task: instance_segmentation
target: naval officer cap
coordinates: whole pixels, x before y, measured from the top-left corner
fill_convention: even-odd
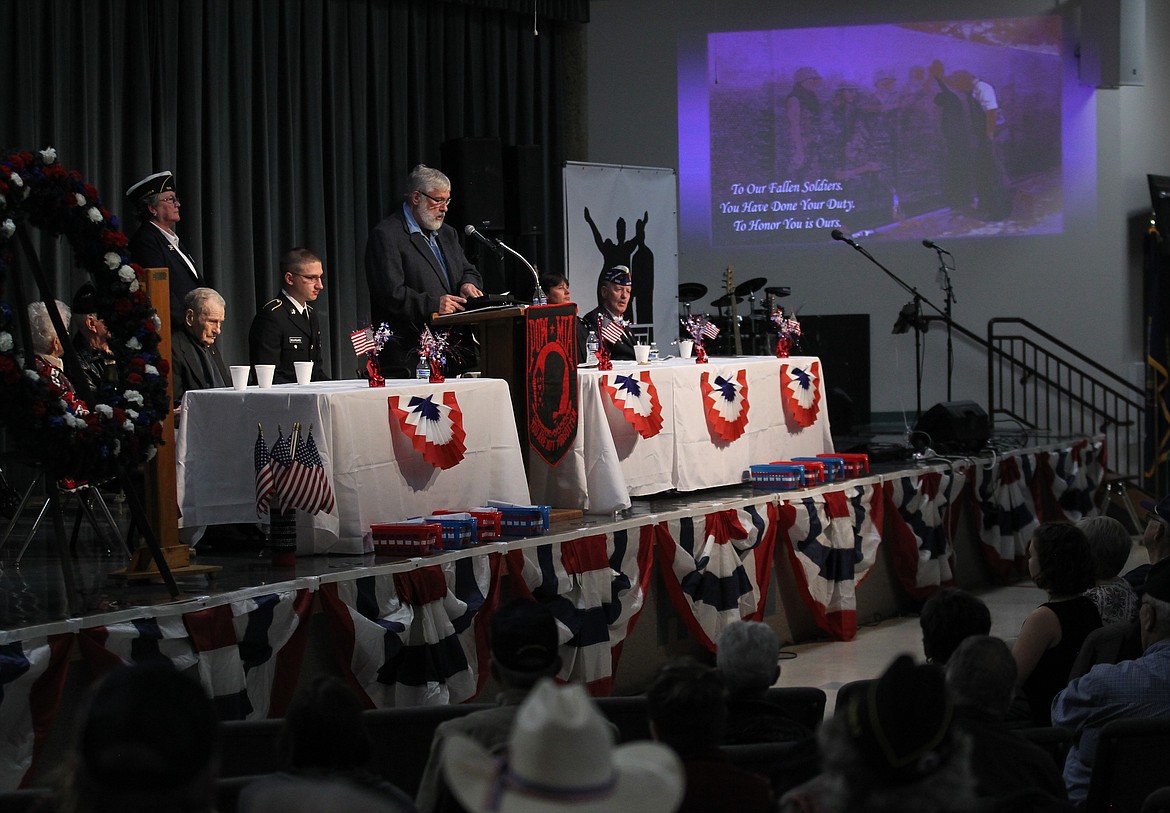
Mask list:
[[[140,180],[129,187],[126,192],[127,199],[136,204],[148,197],[154,195],[162,194],[163,192],[175,190],[174,177],[171,171],[167,170],[152,174]]]

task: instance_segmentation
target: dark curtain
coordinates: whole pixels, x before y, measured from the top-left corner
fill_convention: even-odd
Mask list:
[[[401,185],[409,168],[420,161],[441,168],[440,144],[460,137],[497,137],[505,145],[540,145],[544,169],[545,233],[512,243],[542,268],[560,268],[561,72],[554,63],[559,41],[588,15],[585,0],[538,1],[535,36],[532,0],[443,2],[412,0],[8,0],[0,5],[0,150],[56,148],[61,162],[97,186],[108,208],[121,215],[128,235],[136,226],[122,193],[132,182],[156,170],[173,169],[182,206],[179,232],[205,278],[229,303],[222,342],[229,363],[247,362],[247,330],[256,308],[278,292],[278,257],[286,249],[300,244],[323,257],[327,284],[318,304],[327,338],[327,361],[333,377],[352,377],[357,366],[346,334],[370,321],[362,258],[369,229],[401,201]],[[84,279],[63,243],[41,237],[38,244],[43,261],[64,300]]]

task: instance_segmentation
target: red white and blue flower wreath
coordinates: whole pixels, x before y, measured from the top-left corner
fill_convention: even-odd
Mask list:
[[[144,290],[145,270],[128,261],[127,240],[114,216],[103,206],[96,188],[58,162],[55,150],[49,148],[36,152],[16,152],[0,158],[0,416],[13,442],[42,463],[53,476],[92,479],[115,474],[122,465],[132,467],[154,456],[170,406],[167,390],[169,361],[158,356],[161,323]],[[15,263],[17,223],[25,223],[68,240],[78,263],[89,271],[97,291],[97,313],[111,333],[110,348],[117,361],[118,383],[103,384],[83,409],[66,401],[59,389],[33,371],[24,370],[14,337],[19,333],[19,316],[6,300],[8,273]]]

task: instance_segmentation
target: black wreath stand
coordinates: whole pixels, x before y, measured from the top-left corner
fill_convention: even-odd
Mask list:
[[[82,371],[79,358],[60,315],[37,255],[23,222],[16,224],[16,235],[21,251],[14,252],[15,260],[11,280],[18,309],[24,355],[25,369],[36,369],[27,309],[28,302],[19,270],[19,257],[22,252],[28,262],[30,272],[63,348],[66,373],[81,398],[89,404],[95,403],[92,392]],[[158,539],[149,523],[140,496],[132,485],[126,465],[120,458],[115,458],[116,473],[123,488],[133,525],[141,535],[172,598],[177,599],[181,593],[162,552]],[[67,544],[61,490],[56,478],[45,476],[45,484],[54,532],[56,552],[60,561],[69,610],[76,613],[77,593],[72,561]]]

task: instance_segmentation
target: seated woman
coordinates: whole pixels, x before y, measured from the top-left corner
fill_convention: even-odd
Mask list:
[[[77,416],[89,413],[84,401],[77,397],[73,384],[65,374],[63,361],[64,349],[44,302],[36,301],[28,304],[28,316],[37,373],[49,382],[59,396]],[[71,310],[64,302],[54,300],[63,324],[68,325],[71,318]]]
[[[1132,586],[1120,576],[1132,549],[1132,540],[1124,525],[1112,517],[1098,516],[1080,520],[1077,525],[1085,534],[1089,542],[1094,564],[1095,585],[1085,593],[1096,604],[1104,626],[1119,621],[1136,621],[1138,609],[1138,597]]]
[[[1051,726],[1050,709],[1054,696],[1067,686],[1071,668],[1086,636],[1101,625],[1101,618],[1095,604],[1083,594],[1093,585],[1094,568],[1088,540],[1076,526],[1062,523],[1044,523],[1038,527],[1028,545],[1028,568],[1034,583],[1048,593],[1048,601],[1033,610],[1024,621],[1012,651],[1018,667],[1017,682],[1028,702],[1032,725],[1044,727]]]

